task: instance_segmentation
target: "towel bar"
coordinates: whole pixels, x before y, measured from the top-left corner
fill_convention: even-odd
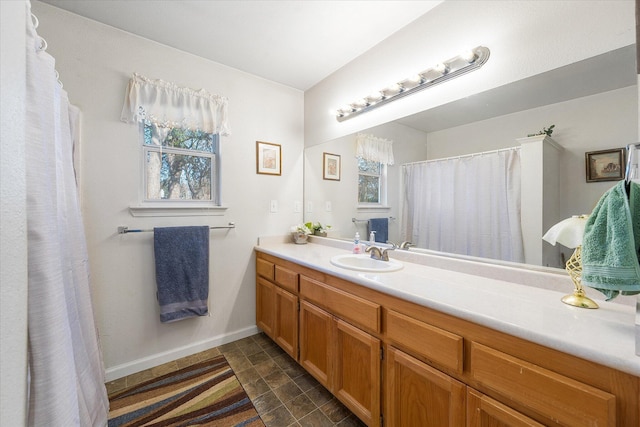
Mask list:
[[[152,232],[155,230],[151,229],[130,229],[126,226],[119,226],[117,229],[118,234],[136,233],[143,232]],[[235,228],[235,222],[229,222],[227,226],[211,226],[208,228],[213,229],[231,229]]]
[[[354,217],[353,216],[352,221],[353,223],[360,222],[367,222],[370,220],[368,219],[357,219]],[[397,218],[390,216],[389,219],[391,221],[393,221]]]

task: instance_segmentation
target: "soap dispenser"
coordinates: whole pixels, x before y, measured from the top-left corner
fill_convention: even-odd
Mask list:
[[[361,249],[359,232],[356,232],[354,240],[353,252],[354,254],[358,254],[362,253],[362,249]]]
[[[375,231],[371,231],[369,235],[369,240],[372,244],[375,243],[375,233],[376,233]]]

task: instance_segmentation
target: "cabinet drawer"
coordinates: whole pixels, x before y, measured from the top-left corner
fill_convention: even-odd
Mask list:
[[[427,359],[432,362],[459,373],[463,372],[463,337],[425,323],[391,310],[387,310],[386,315],[386,331],[387,337],[399,346]]]
[[[275,268],[275,282],[283,288],[293,293],[298,294],[298,274],[290,270],[284,268],[280,266],[276,265]]]
[[[544,427],[544,425],[539,423],[534,420],[523,415],[503,404],[468,387],[467,400],[467,427],[481,427],[491,425],[517,427]]]
[[[380,305],[371,302],[338,289],[333,288],[321,283],[303,276],[300,276],[300,295],[305,298],[326,309],[341,318],[352,322],[368,330],[378,332],[380,331]]]
[[[271,262],[258,258],[256,260],[256,273],[261,276],[273,281],[274,279],[274,269],[275,265]]]
[[[480,344],[473,342],[471,349],[471,377],[481,384],[528,408],[557,422],[561,425],[572,426],[616,426],[616,397],[611,394],[506,354]]]

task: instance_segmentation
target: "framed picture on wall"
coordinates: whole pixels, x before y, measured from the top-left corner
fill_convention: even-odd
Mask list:
[[[625,169],[625,148],[602,150],[585,153],[586,175],[586,182],[612,181],[624,179]]]
[[[341,159],[340,155],[333,154],[324,152],[323,155],[323,179],[328,180],[333,180],[340,181],[341,163]]]
[[[258,174],[281,175],[281,145],[266,142],[256,141],[256,156],[257,172]]]

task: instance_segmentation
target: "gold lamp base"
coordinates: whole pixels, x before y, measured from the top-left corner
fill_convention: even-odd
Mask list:
[[[598,304],[584,294],[584,291],[576,289],[573,294],[564,296],[561,301],[566,304],[582,308],[595,309],[599,308]]]
[[[570,276],[574,284],[574,290],[573,294],[564,296],[561,301],[566,304],[582,308],[595,309],[599,308],[598,304],[587,296],[581,283],[582,264],[581,263],[581,246],[578,246],[566,264],[566,270]]]

